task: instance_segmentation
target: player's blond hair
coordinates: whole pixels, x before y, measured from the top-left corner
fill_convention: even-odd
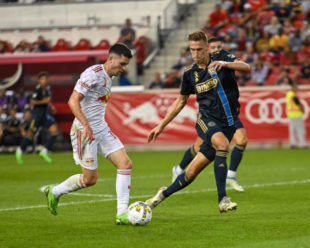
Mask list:
[[[206,34],[202,31],[196,31],[188,35],[188,41],[198,41],[203,40],[206,44],[208,43],[208,39]]]

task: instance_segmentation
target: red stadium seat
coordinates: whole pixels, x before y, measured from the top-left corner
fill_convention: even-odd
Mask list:
[[[81,38],[78,42],[73,48],[73,50],[77,51],[90,50],[91,50],[91,45],[89,41],[90,40],[84,39],[86,38]]]
[[[52,51],[67,51],[71,50],[71,46],[70,45],[65,39],[61,38],[62,39],[58,39],[57,43],[52,47]]]
[[[92,49],[97,50],[108,50],[110,48],[110,44],[108,40],[104,39],[103,39],[98,43],[100,44],[98,44]]]

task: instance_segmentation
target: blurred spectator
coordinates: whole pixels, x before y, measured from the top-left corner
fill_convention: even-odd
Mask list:
[[[121,42],[127,45],[130,49],[134,49],[134,41],[136,37],[136,33],[134,29],[131,26],[131,19],[127,18],[125,21],[125,24],[123,28],[121,29],[120,34],[119,42]]]
[[[181,79],[179,70],[175,70],[171,72],[170,72],[166,78],[165,81],[165,88],[177,88],[179,87],[181,83]]]
[[[0,42],[0,54],[3,54],[8,52],[6,48],[5,44],[1,39]]]
[[[258,39],[256,43],[256,51],[259,52],[263,51],[263,47],[267,46],[268,48],[269,44],[270,36],[268,32],[263,32],[263,36]]]
[[[51,50],[48,45],[47,41],[45,40],[43,36],[39,35],[41,36],[38,36],[37,42],[39,46],[40,51],[44,52],[51,51]]]
[[[229,22],[229,18],[224,9],[221,9],[221,7],[220,3],[218,3],[215,5],[215,9],[214,11],[210,13],[209,18],[205,26],[206,29],[211,29],[216,36],[217,31],[222,28],[226,26]]]
[[[2,144],[8,146],[14,146],[19,144],[21,140],[20,126],[20,122],[16,117],[16,107],[15,109],[14,107],[10,109],[9,112],[10,113],[8,118],[4,124],[4,126],[2,138]]]
[[[28,129],[29,130],[31,123],[31,117],[32,117],[31,113],[31,109],[25,109],[24,112],[24,117],[22,123],[20,127],[20,130],[22,137],[26,137],[27,133]]]
[[[280,76],[277,80],[275,84],[276,85],[293,85],[295,83],[293,79],[290,77],[289,72],[290,74],[290,70],[287,66],[286,68],[282,68],[281,71]]]
[[[120,76],[119,85],[122,86],[128,86],[132,85],[131,81],[129,80],[127,76],[128,76],[128,72],[127,70],[123,72]]]
[[[303,40],[301,35],[301,31],[300,29],[296,29],[295,34],[293,34],[290,36],[288,44],[289,44],[291,48],[294,53],[298,52],[302,44]]]
[[[268,32],[270,35],[274,35],[278,34],[279,29],[281,28],[281,24],[279,22],[277,17],[276,16],[272,16],[270,20],[270,24],[269,24],[265,26],[264,27],[264,32]]]
[[[232,53],[234,53],[237,51],[237,47],[238,48],[236,43],[234,42],[233,42],[232,38],[229,33],[225,33],[227,34],[225,35],[222,43],[223,49],[228,51]]]
[[[300,72],[300,77],[303,79],[309,79],[310,77],[310,56],[308,57],[307,58],[305,62],[302,66]]]
[[[290,65],[295,63],[295,58],[294,54],[291,49],[288,45],[284,47],[283,52],[282,50],[279,54],[279,64],[282,65]]]
[[[294,26],[292,26],[290,19],[285,19],[284,22],[283,27],[282,27],[284,31],[284,33],[290,36],[290,35],[295,33],[296,29]]]
[[[160,89],[164,88],[164,83],[161,78],[161,74],[158,72],[157,71],[154,75],[154,79],[152,83],[150,84],[149,89]]]
[[[14,51],[14,53],[25,53],[29,52],[30,48],[29,50],[29,46],[28,44],[25,40],[21,40],[15,48]]]
[[[289,36],[285,34],[283,29],[281,28],[280,28],[277,34],[271,37],[270,42],[269,40],[269,45],[272,50],[276,52],[280,52],[281,51],[287,46],[289,38]]]
[[[240,23],[246,23],[252,19],[255,15],[255,13],[251,11],[252,6],[250,5],[252,4],[247,3],[243,5],[243,8],[244,10],[241,17],[240,18]]]
[[[246,50],[243,54],[242,59],[243,61],[249,64],[253,64],[254,61],[257,60],[258,56],[259,55],[255,53],[254,49],[252,44],[246,46]]]
[[[232,1],[231,2],[231,6],[227,12],[230,16],[234,15],[232,16],[240,16],[241,14],[244,10],[242,0],[234,0]]]
[[[276,15],[278,18],[280,23],[283,24],[284,24],[285,19],[289,18],[290,16],[290,12],[287,7],[285,2],[280,2],[280,6],[281,5],[279,9],[277,10]]]
[[[39,46],[39,43],[37,42],[33,42],[32,47],[32,48],[31,52],[34,53],[41,52],[41,50]]]
[[[186,49],[182,48],[180,52],[180,56],[178,61],[177,64],[173,65],[172,68],[173,69],[180,69],[184,66],[186,65],[187,58],[190,57],[191,57],[189,53]]]
[[[310,53],[307,49],[307,48],[306,44],[301,44],[300,50],[296,53],[296,59],[298,64],[302,65],[310,55]]]
[[[263,27],[269,23],[270,23],[271,18],[275,15],[274,11],[269,8],[268,7],[267,9],[260,11],[257,16],[258,25],[261,27]]]
[[[7,109],[7,108],[9,104],[9,98],[6,94],[6,90],[4,89],[0,89],[0,108],[1,106],[4,110]]]
[[[28,107],[29,101],[29,97],[25,92],[23,87],[22,86],[19,90],[19,93],[16,98],[17,110],[19,111],[23,111],[25,107]]]
[[[237,50],[240,51],[244,51],[246,47],[246,34],[244,29],[240,29],[238,32],[237,41]]]
[[[268,63],[270,67],[270,64],[276,64],[278,63],[277,56],[275,53],[269,50],[269,46],[265,45],[264,47],[263,45],[263,49],[260,55],[260,57],[264,63]]]
[[[2,122],[6,121],[7,117],[7,114],[5,110],[1,105],[0,108],[0,123],[4,123]]]
[[[262,86],[265,82],[266,79],[268,75],[269,70],[268,66],[264,63],[263,62],[261,59],[257,59],[252,66],[251,73],[251,81],[253,81],[257,83],[257,85]]]
[[[266,0],[248,0],[246,1],[251,7],[251,11],[255,12],[256,11],[261,10],[265,5],[266,7]]]

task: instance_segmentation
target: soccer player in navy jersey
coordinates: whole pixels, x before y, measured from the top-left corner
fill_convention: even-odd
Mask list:
[[[243,188],[238,182],[236,178],[236,172],[242,159],[244,150],[245,150],[247,143],[247,138],[246,131],[241,121],[238,116],[235,123],[236,131],[233,137],[235,144],[231,154],[230,164],[229,169],[227,175],[226,184],[230,186],[235,190],[239,192],[244,192]],[[196,123],[196,127],[198,134],[197,138],[194,144],[187,149],[184,154],[180,163],[172,168],[172,182],[174,182],[177,177],[184,172],[185,169],[199,151],[200,147],[203,142],[203,138],[201,138],[199,132],[200,128],[197,128],[198,123]],[[215,37],[211,37],[208,41],[208,50],[211,55],[218,52],[222,49],[222,41]]]
[[[235,56],[226,51],[222,50],[216,53],[211,56],[208,51],[208,41],[204,32],[200,31],[196,31],[188,36],[190,51],[195,63],[187,68],[184,73],[180,94],[163,120],[149,133],[148,142],[155,141],[158,136],[164,129],[177,115],[183,108],[186,104],[190,94],[196,94],[198,105],[199,103],[199,113],[197,121],[197,127],[204,141],[199,151],[185,172],[178,176],[174,182],[168,187],[164,187],[160,188],[156,195],[145,202],[152,208],[156,207],[161,201],[190,184],[203,169],[214,160],[214,170],[218,193],[219,211],[224,212],[237,209],[237,203],[233,202],[226,195],[227,159],[229,144],[235,132],[235,122],[239,113],[240,106],[238,101],[239,93],[234,72],[236,70],[246,72],[250,71],[250,66],[242,61],[237,60]]]
[[[33,92],[31,96],[30,102],[32,106],[32,118],[30,126],[26,136],[22,140],[20,147],[18,147],[15,154],[17,162],[22,165],[23,161],[23,157],[22,156],[26,149],[29,143],[33,138],[39,127],[47,127],[50,135],[44,148],[40,151],[39,155],[47,162],[51,164],[52,160],[48,155],[48,151],[52,148],[54,142],[57,137],[58,133],[58,128],[55,119],[48,113],[48,109],[50,105],[51,101],[51,90],[48,84],[48,72],[39,72],[38,77],[39,83]]]

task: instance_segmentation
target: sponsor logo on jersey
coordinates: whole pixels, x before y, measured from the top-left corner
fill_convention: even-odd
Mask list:
[[[89,85],[84,82],[80,80],[78,82],[79,86],[80,85],[88,90],[91,88]]]
[[[110,94],[108,92],[106,95],[100,96],[98,95],[97,101],[99,101],[103,103],[103,104],[107,104]]]
[[[203,82],[196,85],[195,84],[196,90],[199,93],[206,92],[216,87],[218,83],[217,79],[215,78],[212,78],[208,79],[209,80]]]

